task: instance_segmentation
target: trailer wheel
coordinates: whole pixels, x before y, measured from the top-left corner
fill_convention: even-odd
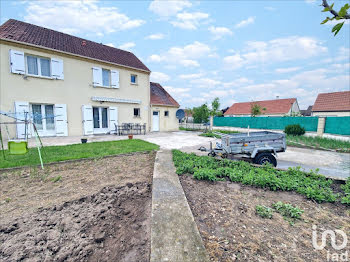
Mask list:
[[[215,157],[216,155],[217,154],[213,151],[212,151],[208,153],[208,156]]]
[[[262,165],[266,163],[270,163],[271,164],[275,167],[277,166],[277,161],[275,157],[270,153],[262,152],[264,153],[258,153],[255,157],[253,161],[256,164]]]

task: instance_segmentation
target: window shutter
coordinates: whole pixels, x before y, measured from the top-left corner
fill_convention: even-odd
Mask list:
[[[16,101],[15,104],[15,111],[17,119],[18,124],[16,126],[16,131],[17,137],[18,139],[22,139],[26,138],[26,134],[28,134],[29,130],[29,125],[27,126],[27,130],[26,130],[24,122],[26,114],[25,113],[29,113],[29,103],[27,102],[22,102]],[[27,114],[27,120],[30,117],[29,114]]]
[[[83,105],[82,108],[83,123],[84,135],[92,135],[93,133],[93,113],[92,106],[88,105]]]
[[[119,71],[113,70],[111,70],[111,87],[114,88],[119,88]]]
[[[92,68],[93,72],[93,86],[102,86],[102,68],[98,67],[94,67]]]
[[[55,104],[54,108],[56,109],[54,111],[55,119],[56,135],[59,136],[68,136],[68,131],[67,112],[67,108],[66,104]]]
[[[109,107],[109,126],[111,133],[114,133],[115,131],[115,125],[118,125],[118,108],[116,107]]]
[[[19,51],[10,49],[9,53],[10,61],[10,67],[11,73],[20,74],[25,74],[25,67],[24,52]]]
[[[63,80],[64,78],[63,61],[62,59],[52,58],[51,61],[51,76],[54,78]]]

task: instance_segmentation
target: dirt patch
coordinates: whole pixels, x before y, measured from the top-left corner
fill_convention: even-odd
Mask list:
[[[154,152],[148,153],[137,153],[130,155],[123,155],[105,158],[100,158],[75,162],[71,162],[45,166],[44,170],[36,168],[24,168],[0,173],[0,213],[1,223],[5,223],[17,217],[33,212],[41,207],[48,207],[56,205],[88,195],[96,193],[106,186],[121,186],[127,183],[146,182],[151,183],[155,156]]]
[[[214,261],[327,261],[327,249],[332,254],[336,252],[340,254],[346,251],[350,254],[350,243],[341,251],[334,250],[328,241],[326,248],[320,251],[314,249],[312,243],[312,225],[317,225],[319,241],[321,232],[328,229],[342,229],[349,237],[350,233],[350,210],[341,204],[318,204],[292,192],[274,192],[230,182],[213,182],[195,180],[191,176],[183,175],[180,179],[196,222],[212,262]],[[264,219],[255,214],[255,205],[264,205],[270,207],[277,201],[281,201],[295,205],[304,210],[301,220],[292,225],[279,214],[274,213],[272,219]],[[343,239],[339,237],[340,244]]]
[[[0,261],[149,261],[150,251],[151,188],[154,161],[155,153],[147,153],[68,163],[52,166],[44,171],[25,169],[8,172],[1,174],[0,186],[1,198],[0,212],[1,216],[0,227]]]
[[[16,219],[11,223],[0,226],[0,261],[21,261],[27,259],[31,261],[149,261],[150,241],[150,228],[151,186],[147,183],[130,184],[120,187],[106,187],[98,193],[59,205],[49,209],[40,210],[29,216]]]

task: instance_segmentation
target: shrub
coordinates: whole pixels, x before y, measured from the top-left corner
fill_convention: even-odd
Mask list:
[[[301,219],[301,216],[304,211],[299,208],[296,206],[294,207],[293,205],[279,201],[280,202],[273,204],[273,208],[274,208],[276,212],[280,213],[284,218],[285,220],[289,221],[290,224],[294,224],[294,223],[296,220]]]
[[[256,208],[256,214],[263,218],[267,218],[271,219],[273,215],[273,210],[270,208],[265,206],[259,205],[257,205]]]
[[[292,125],[288,125],[286,126],[284,131],[287,135],[300,136],[305,134],[305,128],[302,127],[298,124],[294,124]]]
[[[345,194],[344,195],[341,199],[341,203],[345,204],[350,206],[350,177],[348,177],[346,182],[344,186],[343,184],[341,187],[344,191]]]

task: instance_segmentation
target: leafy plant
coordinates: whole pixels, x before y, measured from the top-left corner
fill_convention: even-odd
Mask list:
[[[273,204],[273,208],[274,208],[276,212],[280,213],[284,218],[286,220],[291,224],[294,224],[295,221],[301,219],[301,216],[304,211],[299,208],[296,206],[294,207],[293,205],[279,201],[278,203]]]
[[[252,117],[254,117],[262,114],[261,110],[261,106],[260,105],[255,103],[256,104],[252,104],[251,107],[251,113]]]
[[[256,209],[256,214],[263,218],[267,218],[271,219],[273,216],[273,209],[270,208],[262,205],[257,205],[255,209]]]
[[[325,8],[321,11],[324,12],[329,12],[334,16],[332,17],[328,17],[320,23],[323,24],[324,24],[330,21],[335,20],[339,21],[340,20],[350,19],[350,14],[349,16],[348,11],[350,7],[350,5],[347,3],[343,6],[341,8],[338,12],[334,10],[334,3],[330,5],[328,4],[326,0],[322,0],[322,6]],[[336,24],[332,29],[332,34],[333,32],[335,37],[341,29],[344,24],[345,21],[344,21]]]
[[[345,204],[350,206],[350,177],[348,177],[344,186],[343,184],[341,187],[344,191],[344,195],[341,199],[341,203]]]
[[[300,136],[305,134],[305,128],[302,127],[298,124],[294,124],[292,125],[288,125],[286,126],[284,131],[287,135]]]
[[[317,173],[317,170],[308,172],[302,171],[299,167],[286,170],[276,170],[270,166],[256,167],[245,161],[233,161],[226,159],[221,160],[206,156],[198,156],[194,154],[190,154],[184,153],[178,150],[173,150],[173,159],[176,169],[177,174],[181,175],[186,173],[193,174],[196,179],[213,181],[227,179],[231,181],[274,191],[280,190],[283,191],[293,191],[305,196],[318,202],[335,202],[342,195],[333,193],[332,185],[333,181]],[[343,201],[348,201],[345,197]],[[342,189],[346,191],[349,189]]]
[[[60,181],[62,178],[61,176],[58,176],[51,178],[51,181],[55,183],[56,182]]]

